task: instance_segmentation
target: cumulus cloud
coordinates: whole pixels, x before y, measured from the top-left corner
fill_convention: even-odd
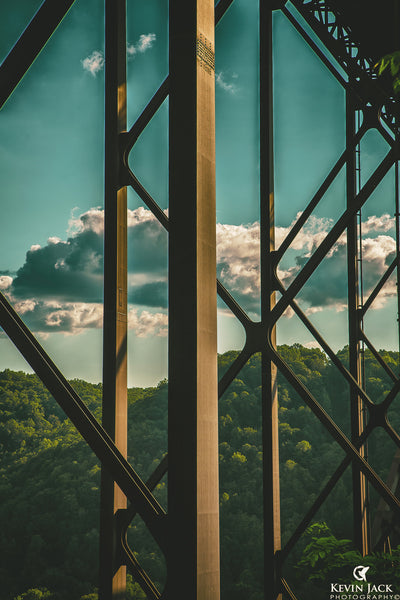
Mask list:
[[[128,56],[133,57],[139,53],[144,53],[153,46],[156,40],[156,33],[149,33],[147,34],[141,34],[138,40],[135,44],[128,44],[127,48],[127,52]]]
[[[168,333],[168,315],[164,313],[153,313],[143,310],[140,314],[136,308],[132,308],[129,312],[128,317],[128,325],[129,329],[133,329],[138,337],[146,337],[150,335],[156,335],[164,338]]]
[[[0,275],[0,290],[2,290],[3,291],[9,289],[13,281],[13,279],[11,276],[5,275]]]
[[[312,314],[319,311],[328,306],[332,307],[339,311],[344,310],[347,306],[347,236],[344,232],[302,289],[297,298],[307,305],[306,314]],[[364,296],[368,297],[391,263],[395,255],[395,239],[388,235],[375,235],[381,232],[390,231],[393,227],[393,220],[387,215],[369,217],[362,225],[363,235],[369,234],[377,237],[364,237],[362,241],[363,267],[363,280]],[[301,250],[295,259],[295,264],[286,269],[282,268],[278,270],[278,275],[284,286],[288,287],[314,251],[324,239],[332,226],[332,221],[325,219],[311,218],[299,234],[292,245],[292,250]],[[389,280],[374,303],[373,308],[381,308],[389,297],[394,295],[396,291],[393,281]],[[279,228],[280,242],[284,238],[289,229]]]
[[[260,278],[259,267],[259,239],[260,233],[259,222],[247,225],[235,225],[217,224],[217,275],[245,310],[252,311],[259,311]]]
[[[88,328],[102,328],[102,321],[103,309],[102,304],[95,303],[91,303],[47,301],[32,299],[13,302],[14,308],[21,316],[31,330],[45,334],[56,332],[61,332],[65,334],[77,334]]]
[[[20,314],[31,330],[45,334],[53,333],[78,334],[87,329],[98,329],[103,327],[103,305],[99,303],[77,303],[35,300],[31,299],[14,302],[14,308]],[[131,308],[128,313],[128,327],[139,337],[143,338],[152,335],[163,337],[167,335],[168,329],[168,316],[164,313],[152,313],[146,310],[139,311],[135,308]]]
[[[37,246],[27,252],[24,265],[17,272],[13,280],[10,292],[16,299],[23,299],[33,297],[41,299],[61,299],[65,301],[101,302],[103,294],[102,290],[103,246],[102,238],[92,231],[85,231],[64,241],[51,239],[46,246],[42,247]]]
[[[77,207],[73,209],[71,219],[69,220],[68,233],[75,235],[89,230],[94,231],[97,235],[102,235],[104,231],[104,211],[99,207],[95,207],[82,214],[76,216]]]
[[[248,225],[217,225],[218,257],[218,276],[246,311],[258,311],[260,291],[259,256],[259,222]],[[306,314],[311,315],[321,311],[329,306],[339,311],[347,308],[347,240],[345,232],[328,253],[318,268],[302,289],[297,298],[302,304]],[[380,232],[387,232],[393,229],[393,219],[388,215],[369,217],[363,224],[362,228],[365,236],[362,243],[363,259],[363,281],[365,297],[369,295],[392,261],[395,255],[395,239],[389,235],[379,235]],[[287,288],[331,229],[333,220],[311,216],[291,245],[291,258],[282,262],[278,269],[278,276],[283,284]],[[395,282],[391,279],[386,284],[373,305],[375,309],[383,307],[388,298],[396,293]],[[289,227],[276,227],[276,243],[278,248],[295,221]],[[290,317],[290,311],[285,315]]]
[[[395,219],[386,213],[380,216],[370,216],[367,220],[362,223],[362,230],[363,234],[372,233],[385,233],[395,228]]]
[[[366,295],[370,293],[394,259],[396,252],[396,242],[392,237],[385,235],[381,235],[374,238],[368,238],[364,240],[362,245],[363,257],[363,278]],[[392,276],[385,285],[372,305],[372,309],[379,309],[384,307],[388,298],[395,296],[397,292],[396,281]]]
[[[13,277],[6,272],[0,276],[0,287],[12,301],[17,310],[33,330],[45,333],[60,331],[67,333],[77,333],[87,328],[97,328],[102,327],[104,211],[98,207],[79,215],[74,214],[69,223],[69,237],[65,240],[52,236],[43,247],[35,243],[27,253],[25,262]],[[167,242],[166,233],[149,210],[139,208],[128,212],[128,230],[129,248],[128,299],[131,304],[148,306],[150,310],[130,312],[131,326],[140,337],[148,335],[151,329],[155,335],[165,335],[167,318],[164,312],[153,312],[157,307],[164,311],[167,306],[167,284],[166,280]]]
[[[103,52],[98,50],[94,50],[91,54],[81,61],[83,69],[88,72],[94,77],[104,68],[104,56]]]
[[[234,95],[238,92],[239,88],[237,84],[238,75],[235,73],[229,75],[223,71],[221,71],[215,74],[216,85],[221,89],[233,95]]]
[[[4,270],[0,275],[0,288],[13,302],[19,312],[34,330],[43,332],[60,331],[75,333],[87,328],[100,328],[102,324],[104,211],[97,207],[80,214],[75,211],[69,223],[69,235],[65,241],[51,236],[43,247],[36,244],[27,252],[25,262],[15,274]],[[167,335],[167,234],[148,209],[128,210],[129,269],[128,276],[129,326],[140,336],[148,335],[150,331],[160,336]],[[260,235],[259,222],[239,225],[217,224],[218,277],[247,312],[258,312],[260,295],[259,244]],[[307,314],[313,314],[328,306],[341,310],[347,306],[346,236],[342,235],[299,294],[298,298]],[[388,233],[393,227],[392,219],[387,215],[369,217],[364,224],[363,254],[364,258],[364,288],[366,297],[385,271],[395,255],[395,240]],[[332,220],[311,217],[296,238],[278,271],[278,275],[284,286],[288,287],[314,250],[322,241],[332,226]],[[379,309],[396,291],[395,284],[390,280],[373,306]],[[278,245],[290,229],[277,226],[276,235]]]
[[[311,216],[294,240],[290,247],[295,250],[306,250],[309,252],[314,248],[318,247],[326,236],[333,224],[333,220],[326,218],[319,218],[311,214]],[[277,226],[275,229],[275,235],[276,247],[279,247],[293,226],[301,215],[300,211],[291,224],[287,227],[283,227]]]
[[[35,245],[27,252],[24,265],[19,269],[11,282],[8,277],[1,280],[3,286],[11,287],[10,292],[16,299],[24,299],[33,297],[44,300],[56,299],[69,302],[102,302],[103,294],[103,251],[104,211],[99,208],[94,208],[78,216],[73,216],[69,224],[70,237],[64,241],[54,237],[49,238],[48,243],[42,247]],[[131,274],[144,274],[141,284],[133,283],[129,294],[133,302],[144,305],[166,307],[167,234],[149,210],[139,208],[128,212],[129,268]]]

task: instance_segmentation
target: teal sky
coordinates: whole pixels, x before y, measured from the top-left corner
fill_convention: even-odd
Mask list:
[[[97,0],[77,0],[68,15],[0,113],[0,178],[1,184],[0,259],[0,285],[67,377],[101,381],[102,228],[104,131],[103,4]],[[259,172],[258,139],[258,24],[256,0],[236,0],[216,30],[216,104],[218,276],[254,319],[258,318],[259,292],[258,270]],[[280,12],[274,20],[276,226],[279,241],[329,172],[345,146],[344,91]],[[129,385],[152,385],[167,375],[166,236],[133,192],[129,192],[129,277],[130,319],[129,342]],[[168,74],[168,8],[166,0],[128,0],[128,117],[131,125]],[[302,306],[336,350],[345,344],[347,333],[345,247],[343,239],[326,259],[299,296]],[[363,210],[365,270],[364,285],[366,292],[376,283],[393,254],[393,172],[389,174]],[[166,100],[129,156],[131,168],[162,208],[168,208],[168,104]],[[345,206],[345,173],[341,174],[280,264],[281,279],[286,286]],[[378,347],[396,349],[394,285],[390,282],[366,321],[367,333]],[[0,55],[3,59],[39,6],[36,0],[3,1],[0,5]],[[370,131],[360,147],[363,183],[388,150],[380,135]],[[221,306],[219,310],[219,351],[242,347],[242,328]],[[311,344],[313,338],[290,314],[281,319],[278,328],[278,342]],[[0,337],[0,368],[29,369],[8,340]]]

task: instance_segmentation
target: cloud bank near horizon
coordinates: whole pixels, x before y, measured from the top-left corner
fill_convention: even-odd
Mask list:
[[[51,236],[44,247],[34,244],[26,254],[25,262],[15,275],[5,271],[0,272],[0,288],[9,298],[32,330],[46,334],[53,332],[76,334],[85,329],[102,327],[104,211],[99,208],[94,208],[71,218],[66,241]],[[128,244],[129,252],[128,277],[129,326],[139,338],[151,335],[166,336],[168,327],[167,304],[167,263],[168,245],[167,234],[150,211],[143,208],[128,211]],[[239,225],[217,224],[218,277],[244,309],[254,315],[258,315],[260,290],[259,249],[259,222]],[[346,235],[343,234],[296,298],[309,315],[329,307],[341,312],[347,305],[346,248]],[[389,234],[394,228],[394,219],[387,214],[369,217],[363,225],[364,287],[366,296],[372,290],[395,256],[395,239]],[[312,216],[296,238],[278,270],[278,275],[284,286],[288,287],[331,228],[333,221]],[[391,278],[373,305],[375,309],[382,308],[390,297],[396,295],[396,284]],[[278,247],[294,223],[286,227],[276,227],[276,239]]]

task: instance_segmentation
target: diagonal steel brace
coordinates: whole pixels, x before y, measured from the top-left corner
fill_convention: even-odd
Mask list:
[[[111,472],[116,482],[125,494],[134,505],[160,547],[164,552],[166,541],[166,513],[131,466],[118,450],[110,437],[96,419],[21,319],[2,293],[0,293],[0,325],[48,389],[82,436],[99,459]]]
[[[0,110],[33,63],[76,0],[45,0],[21,36],[2,63],[0,67]]]

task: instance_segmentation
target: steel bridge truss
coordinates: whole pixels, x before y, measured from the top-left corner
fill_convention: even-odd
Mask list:
[[[400,379],[385,362],[363,331],[363,318],[394,272],[399,283],[399,230],[398,131],[395,104],[378,82],[370,58],[366,57],[336,8],[324,0],[260,1],[260,227],[261,321],[253,321],[219,280],[215,280],[214,29],[234,0],[220,0],[214,8],[211,0],[170,0],[170,73],[130,130],[126,121],[126,0],[106,0],[106,79],[104,377],[103,425],[99,424],[7,300],[0,292],[0,325],[55,398],[102,463],[100,596],[105,600],[124,596],[126,566],[149,598],[217,600],[219,596],[218,481],[216,342],[216,292],[245,329],[245,345],[218,383],[218,396],[223,394],[253,354],[260,353],[262,362],[263,471],[265,599],[297,598],[281,574],[288,556],[348,467],[352,468],[354,528],[354,541],[363,554],[370,550],[366,488],[371,484],[394,514],[400,515],[400,501],[366,461],[364,450],[370,434],[380,427],[400,449],[400,437],[390,424],[387,414],[400,389]],[[272,18],[274,10],[281,10],[346,90],[346,148],[278,249],[274,241]],[[126,393],[127,283],[126,274],[127,186],[131,187],[170,234],[169,282],[169,452],[145,484],[126,460]],[[285,545],[281,546],[280,520],[277,375],[278,369],[346,454]],[[290,306],[350,386],[351,436],[347,437],[277,351],[275,336],[276,324]],[[350,363],[347,369],[304,312],[295,298],[344,232],[347,236],[347,266]],[[365,302],[360,296],[360,243],[357,216],[363,206],[391,168],[395,169],[396,256]],[[168,95],[170,104],[170,211],[168,217],[128,166],[129,153]],[[343,168],[346,172],[347,201],[345,210],[286,289],[276,273],[280,261]],[[0,68],[0,107],[4,104],[72,5],[74,0],[45,1]],[[166,558],[168,575],[165,591],[158,590],[136,559],[126,540],[127,530],[136,514],[141,517]],[[380,405],[373,402],[364,389],[361,374],[361,347],[365,343],[392,381],[392,388]],[[370,129],[380,132],[390,149],[363,187],[357,179],[357,147]],[[168,471],[168,515],[151,493]],[[317,35],[323,46],[313,41],[310,31]]]

